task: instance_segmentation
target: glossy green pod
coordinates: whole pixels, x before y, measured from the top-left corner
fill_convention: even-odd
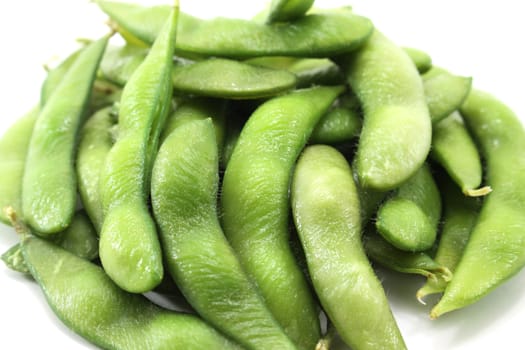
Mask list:
[[[360,101],[364,112],[363,125],[357,152],[355,164],[361,186],[383,191],[394,189],[414,175],[424,162],[430,150],[431,138],[431,122],[421,79],[413,63],[405,52],[376,30],[362,48],[354,53],[337,59],[346,74],[349,85]]]
[[[422,74],[426,72],[432,68],[432,59],[430,55],[423,51],[415,48],[407,47],[402,48],[405,52],[411,59],[415,65],[419,73]]]
[[[100,190],[104,218],[100,234],[100,256],[103,267],[111,278],[123,289],[130,292],[143,293],[151,290],[160,283],[163,277],[163,266],[161,249],[157,234],[156,226],[148,207],[149,200],[151,171],[158,146],[160,134],[171,107],[172,95],[171,75],[173,66],[172,61],[175,47],[174,43],[177,29],[178,3],[173,9],[161,33],[143,63],[133,74],[123,91],[120,105],[118,121],[119,133],[115,143],[107,155],[100,179]]]
[[[173,130],[161,145],[153,170],[152,181],[152,203],[156,221],[160,229],[160,235],[164,254],[170,274],[188,301],[201,316],[216,328],[242,345],[254,349],[296,349],[265,304],[255,285],[249,278],[232,248],[226,239],[220,226],[217,209],[217,196],[219,180],[219,159],[214,127],[211,118],[202,120],[188,120]]]
[[[75,210],[77,197],[76,188],[76,178],[74,166],[75,149],[77,137],[91,92],[97,69],[109,37],[105,36],[87,46],[79,55],[49,99],[41,109],[33,130],[27,155],[23,178],[22,195],[22,212],[29,225],[41,234],[48,235],[58,232],[66,228],[70,223]]]
[[[314,0],[272,0],[270,7],[268,16],[267,21],[268,23],[275,22],[279,22],[292,21],[304,16],[314,3]]]
[[[435,318],[443,314],[474,303],[489,293],[522,269],[525,264],[525,192],[523,185],[523,174],[525,174],[525,129],[520,120],[508,107],[490,94],[477,90],[472,90],[460,110],[463,117],[476,142],[480,145],[481,153],[486,161],[486,178],[493,191],[485,198],[477,221],[473,229],[462,257],[455,271],[453,280],[449,283],[440,301],[431,311],[431,317]]]
[[[359,198],[350,167],[343,155],[333,148],[325,145],[315,145],[306,148],[299,159],[294,174],[291,189],[291,202],[294,220],[305,254],[312,282],[324,310],[346,344],[355,349],[407,349],[391,311],[383,288],[367,258],[362,245]]]
[[[226,168],[223,181],[221,201],[222,209],[222,222],[225,234],[247,271],[257,284],[268,306],[292,340],[302,348],[313,348],[320,337],[320,329],[316,307],[307,283],[290,250],[288,227],[289,208],[288,191],[293,166],[315,125],[336,98],[342,91],[342,87],[319,87],[310,89],[298,90],[292,93],[272,99],[261,105],[251,116],[245,124]]]
[[[100,233],[103,220],[103,209],[100,190],[100,181],[101,171],[104,166],[107,155],[114,143],[113,131],[116,125],[116,116],[112,106],[100,110],[90,117],[80,131],[79,142],[76,159],[76,169],[78,181],[78,190],[84,208],[96,228],[97,233]]]
[[[6,224],[11,224],[4,210],[8,205],[18,212],[22,212],[22,181],[28,149],[32,132],[39,113],[39,108],[35,107],[13,123],[0,139],[0,172],[2,175],[2,181],[0,181],[0,221]]]
[[[443,222],[436,253],[434,257],[435,262],[446,267],[453,274],[462,256],[470,235],[478,216],[481,205],[480,200],[473,198],[466,197],[449,177],[441,175],[438,179],[438,183],[443,199]],[[420,301],[424,303],[423,299],[429,294],[442,293],[449,282],[438,275],[436,279],[428,279],[426,283],[417,291],[416,296]]]
[[[444,265],[439,263],[435,260],[426,252],[409,252],[398,249],[392,245],[378,234],[368,230],[364,235],[363,241],[366,253],[371,260],[389,269],[403,273],[422,275],[432,281],[442,280],[446,282],[450,281],[452,277],[451,271]]]
[[[455,112],[433,125],[432,148],[430,156],[434,160],[444,168],[461,189],[465,195],[472,196],[481,196],[490,193],[491,189],[487,186],[480,188],[482,181],[483,172],[480,155],[478,149],[468,131],[459,112]]]
[[[432,122],[434,124],[447,117],[460,107],[467,97],[472,85],[472,78],[454,75],[444,69],[434,66],[422,76],[426,99],[428,106]]]
[[[372,34],[373,26],[369,19],[356,15],[346,8],[306,15],[289,24],[278,23],[269,25],[248,20],[227,18],[220,18],[205,20],[181,13],[177,43],[177,53],[183,55],[198,55],[239,58],[269,56],[328,57],[357,49]],[[144,43],[152,44],[160,29],[160,24],[164,22],[169,12],[169,6],[144,7],[139,5],[100,0],[96,0],[97,4],[116,24],[118,29],[122,29]]]
[[[424,164],[411,178],[392,193],[382,204],[378,210],[375,225],[378,231],[386,240],[399,249],[409,251],[422,251],[431,248],[436,239],[439,221],[441,216],[441,199],[440,194],[428,164]]]
[[[40,286],[52,310],[63,323],[74,332],[101,348],[120,350],[171,349],[175,346],[182,349],[239,349],[239,347],[221,335],[204,322],[194,316],[179,314],[162,309],[148,301],[145,297],[128,293],[119,288],[105,273],[100,267],[84,259],[80,258],[49,242],[26,233],[22,240],[22,253],[31,273]]]

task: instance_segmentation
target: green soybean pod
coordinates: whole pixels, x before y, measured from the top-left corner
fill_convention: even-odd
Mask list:
[[[161,134],[161,142],[173,132],[178,127],[190,121],[197,120],[204,120],[210,118],[212,119],[215,131],[216,141],[219,151],[223,148],[225,136],[227,105],[226,101],[220,99],[202,98],[188,98],[178,103],[173,113],[168,117]]]
[[[145,60],[135,72],[125,87],[122,95],[119,113],[119,136],[107,156],[100,179],[100,187],[104,218],[100,235],[100,256],[103,267],[111,278],[126,291],[140,293],[152,290],[163,278],[163,268],[161,248],[158,240],[156,226],[148,208],[151,170],[158,146],[158,139],[171,105],[172,93],[171,73],[179,7],[176,3],[164,28]]]
[[[18,243],[10,248],[1,255],[0,258],[9,269],[25,274],[31,274],[24,260],[20,244]]]
[[[449,283],[440,301],[431,311],[431,317],[435,318],[445,313],[474,303],[489,293],[523,268],[525,264],[525,218],[523,214],[525,206],[525,192],[522,181],[525,170],[525,159],[523,151],[525,147],[525,129],[516,115],[505,105],[490,94],[477,90],[472,90],[467,98],[460,111],[475,140],[480,146],[482,155],[486,161],[486,171],[487,181],[493,190],[484,200],[480,213],[460,261],[455,271],[453,280]]]
[[[120,46],[112,45],[108,46],[100,64],[100,74],[103,78],[121,86],[123,86],[128,82],[135,71],[145,59],[148,53],[148,48],[127,44],[126,45]]]
[[[444,69],[434,66],[422,76],[426,99],[433,125],[447,117],[456,110],[460,108],[468,95],[472,84],[472,78],[454,75]]]
[[[174,67],[173,78],[174,90],[179,93],[192,94],[202,96],[216,97],[228,99],[247,99],[262,98],[276,95],[282,93],[295,87],[296,83],[296,77],[291,73],[284,70],[279,70],[255,66],[233,60],[221,58],[212,58],[186,65],[177,65]]]
[[[361,186],[383,191],[394,189],[414,175],[424,162],[430,150],[431,136],[431,122],[421,79],[416,68],[406,53],[378,31],[376,30],[360,50],[338,59],[347,75],[348,83],[362,104],[364,114],[363,125],[357,152],[355,164]]]
[[[372,261],[392,270],[404,273],[421,275],[428,278],[429,281],[435,281],[439,279],[446,282],[450,281],[452,277],[452,273],[447,267],[433,259],[427,252],[409,252],[398,249],[391,244],[379,235],[368,228],[365,232],[363,240],[366,253]]]
[[[313,6],[314,0],[272,0],[270,6],[269,13],[267,21],[268,23],[275,22],[281,22],[292,21],[305,15],[308,10]]]
[[[300,58],[279,56],[277,57],[257,57],[246,60],[243,62],[253,65],[266,67],[276,69],[286,70],[294,74],[297,79],[297,88],[305,88],[317,85],[341,85],[345,83],[345,79],[339,67],[331,60],[327,58]]]
[[[93,260],[98,257],[98,241],[96,232],[91,222],[83,210],[78,210],[75,214],[70,225],[63,231],[53,236],[50,242],[65,249],[71,253],[81,258],[89,260]],[[22,252],[21,244],[16,244],[3,254],[1,258],[6,264],[11,269],[22,273],[29,274],[29,271],[23,257]],[[6,215],[12,215],[16,213],[13,207],[8,207],[6,211]],[[14,225],[17,223],[10,223]]]
[[[214,127],[210,118],[202,120],[187,121],[172,131],[162,144],[155,162],[152,179],[152,203],[155,217],[160,229],[160,236],[167,265],[172,277],[194,309],[208,322],[240,344],[252,349],[295,349],[294,345],[286,335],[265,304],[254,284],[245,272],[239,260],[223,234],[217,214],[217,195],[219,179],[218,171],[219,159]]]
[[[317,124],[311,136],[310,141],[314,143],[329,144],[335,144],[349,141],[358,136],[361,130],[362,121],[359,110],[355,108],[343,106],[335,106],[327,112]]]
[[[415,48],[407,47],[402,48],[405,52],[411,59],[415,65],[419,73],[422,74],[428,71],[432,68],[432,60],[430,56],[425,52],[421,50]]]
[[[112,130],[116,125],[116,117],[113,113],[113,107],[107,107],[97,112],[87,120],[80,132],[76,161],[76,167],[78,182],[78,189],[83,206],[96,229],[97,233],[100,233],[103,221],[103,209],[100,190],[100,182],[101,170],[104,166],[106,158],[114,142]]]
[[[51,96],[56,89],[60,84],[67,72],[74,63],[82,51],[85,47],[73,52],[54,68],[49,70],[46,78],[41,88],[40,95],[40,105],[44,106]]]
[[[430,249],[436,240],[438,225],[441,215],[441,199],[440,194],[429,167],[426,162],[410,179],[393,192],[390,197],[383,202],[377,212],[376,225],[377,230],[386,240],[399,249],[409,251],[421,251]]]
[[[391,311],[384,291],[365,254],[361,240],[361,228],[359,198],[350,167],[342,154],[332,147],[323,145],[315,145],[306,148],[299,159],[294,173],[291,190],[291,202],[294,220],[305,254],[312,282],[324,310],[346,344],[356,349],[407,349]]]
[[[475,198],[466,197],[457,187],[455,183],[447,176],[439,176],[438,183],[443,199],[443,223],[434,260],[441,265],[446,267],[449,271],[454,272],[462,256],[470,235],[478,216],[480,207],[480,201]],[[437,279],[428,279],[426,283],[417,291],[416,296],[420,302],[424,303],[423,299],[429,294],[442,293],[445,289],[449,281],[437,276]]]
[[[177,45],[177,54],[192,56],[198,55],[237,58],[245,58],[267,56],[328,57],[357,49],[372,34],[373,26],[369,19],[356,15],[346,8],[335,10],[309,14],[298,19],[292,23],[284,23],[267,24],[243,19],[221,18],[203,20],[181,12]],[[160,23],[164,22],[169,12],[169,6],[144,7],[139,5],[100,0],[96,0],[99,7],[116,23],[117,29],[129,33],[137,40],[147,43],[152,43],[160,30]]]
[[[240,349],[235,345],[201,320],[194,316],[179,314],[159,308],[142,296],[128,293],[119,288],[105,273],[100,267],[84,259],[80,258],[49,242],[26,233],[22,239],[22,250],[24,259],[32,275],[40,286],[52,310],[67,327],[92,343],[104,349],[129,350],[158,349],[171,349],[175,347],[183,349]]]
[[[18,212],[21,212],[22,206],[22,181],[28,149],[33,128],[39,113],[39,108],[34,106],[27,114],[15,121],[5,133],[0,140],[0,172],[2,175],[2,181],[0,181],[0,221],[6,224],[10,224],[9,219],[4,212],[4,208],[9,206]]]
[[[237,253],[250,276],[255,280],[268,306],[291,339],[302,348],[313,348],[320,337],[320,329],[316,307],[307,283],[291,252],[289,244],[288,222],[289,212],[288,190],[293,166],[315,125],[336,98],[343,91],[342,87],[318,87],[298,91],[272,99],[263,104],[253,113],[244,126],[224,173],[221,199],[222,209],[222,223],[226,236]]]
[[[491,190],[489,186],[479,187],[482,182],[483,171],[480,156],[478,150],[467,129],[460,114],[456,111],[449,116],[433,125],[432,148],[430,156],[434,160],[444,168],[461,189],[466,196],[482,196],[488,194]]]
[[[22,190],[22,206],[23,216],[30,226],[40,233],[48,235],[58,232],[66,228],[70,223],[75,210],[77,196],[76,191],[76,179],[74,167],[74,157],[76,138],[91,91],[97,68],[108,40],[108,35],[86,47],[75,61],[62,81],[40,112],[34,127],[29,146],[24,170]]]

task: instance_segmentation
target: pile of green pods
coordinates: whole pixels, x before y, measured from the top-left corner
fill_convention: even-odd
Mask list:
[[[40,101],[13,124],[0,141],[0,220],[18,233],[21,240],[0,257],[9,268],[32,277],[39,284],[52,310],[73,331],[103,349],[329,349],[336,338],[353,349],[407,349],[375,268],[380,265],[398,272],[425,276],[424,281],[413,297],[425,304],[430,294],[438,294],[430,319],[475,303],[525,267],[525,152],[525,129],[514,113],[495,97],[472,86],[472,79],[433,65],[430,55],[417,49],[398,47],[368,19],[347,8],[316,10],[313,0],[275,0],[252,20],[228,18],[201,19],[179,11],[179,4],[149,7],[105,0],[94,1],[109,18],[110,33],[85,44],[50,71],[42,85]],[[175,299],[180,307],[172,311],[151,299],[152,293]]]

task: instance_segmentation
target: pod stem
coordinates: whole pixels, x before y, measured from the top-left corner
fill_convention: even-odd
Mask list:
[[[467,196],[471,197],[475,197],[484,196],[492,192],[492,188],[489,186],[485,186],[477,189],[463,189],[463,193]]]
[[[13,207],[9,206],[3,208],[4,212],[11,223],[16,233],[20,234],[22,237],[22,239],[24,239],[28,236],[30,231],[28,227],[19,219],[17,214]]]

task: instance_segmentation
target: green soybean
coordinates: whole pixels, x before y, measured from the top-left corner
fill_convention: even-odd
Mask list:
[[[473,198],[465,197],[452,180],[446,176],[439,176],[438,182],[443,198],[443,222],[436,253],[434,260],[441,265],[446,267],[449,271],[454,272],[461,257],[479,213],[480,201]],[[422,303],[425,296],[436,293],[440,293],[444,291],[449,281],[442,278],[438,275],[436,279],[430,279],[417,291],[416,296]]]
[[[324,310],[346,344],[356,349],[406,349],[403,339],[392,314],[385,293],[366,256],[361,241],[361,230],[359,198],[350,167],[343,155],[333,148],[325,145],[314,145],[305,149],[298,162],[294,174],[291,192],[292,209],[295,223],[304,249],[312,282]]]
[[[371,260],[389,269],[403,273],[422,275],[432,281],[442,280],[446,282],[450,281],[452,277],[452,273],[447,267],[433,259],[427,252],[410,252],[401,250],[395,247],[370,228],[367,228],[363,240],[366,253]]]
[[[296,77],[290,72],[268,68],[259,67],[228,59],[219,58],[191,62],[179,60],[173,67],[173,83],[175,93],[182,94],[236,99],[261,98],[275,95],[294,88],[296,84]],[[144,59],[147,53],[147,49],[128,45],[118,48],[112,48],[111,52],[105,56],[101,66],[102,75],[117,84],[124,85]]]
[[[173,75],[173,80],[174,88],[177,92],[181,92],[204,96],[238,99],[247,98],[261,98],[276,95],[291,89],[295,87],[296,79],[294,75],[286,71],[254,66],[232,60],[219,58],[215,58],[197,62],[184,66],[176,66]]]
[[[291,23],[264,24],[242,19],[220,18],[204,20],[182,13],[180,17],[177,51],[179,55],[199,55],[238,58],[244,58],[266,56],[328,57],[357,49],[372,34],[373,24],[366,18],[356,15],[346,8],[320,13],[308,14]],[[96,3],[119,27],[145,43],[152,43],[160,30],[159,24],[164,22],[169,11],[169,7],[165,6],[144,7],[137,5],[100,0]]]
[[[461,106],[470,91],[473,78],[454,75],[443,69],[435,66],[422,76],[426,98],[432,122],[434,124],[447,117]]]
[[[89,98],[98,65],[109,37],[106,36],[86,47],[75,61],[60,84],[47,102],[42,108],[36,121],[29,145],[23,177],[22,196],[22,207],[23,215],[28,224],[40,233],[49,235],[65,229],[70,223],[75,210],[77,196],[76,191],[76,179],[74,167],[74,156],[77,132],[81,125],[86,106]]]
[[[107,107],[99,111],[89,118],[81,130],[79,140],[76,162],[76,167],[78,182],[78,189],[83,206],[91,220],[96,228],[97,233],[100,233],[103,221],[103,208],[101,200],[100,183],[101,170],[104,166],[106,158],[114,142],[113,130],[116,125],[116,118],[113,107]]]
[[[361,186],[383,191],[394,189],[414,175],[424,162],[430,150],[431,136],[431,125],[429,113],[425,100],[422,81],[413,63],[404,51],[375,29],[373,34],[361,49],[354,53],[338,59],[347,75],[348,83],[360,101],[364,112],[363,124],[355,164]]]
[[[311,136],[310,141],[314,143],[331,144],[335,144],[351,140],[360,134],[362,122],[359,110],[341,106],[336,106],[326,113],[316,126]]]
[[[376,227],[378,231],[386,240],[399,249],[409,251],[422,251],[431,248],[435,241],[437,233],[439,220],[441,216],[441,199],[439,191],[428,165],[424,164],[410,179],[399,187],[380,207],[377,213]]]
[[[344,76],[339,68],[332,60],[325,58],[298,58],[277,56],[279,57],[259,57],[246,60],[244,62],[254,65],[277,69],[286,70],[294,74],[297,80],[297,88],[305,88],[317,85],[342,85],[345,81]]]
[[[161,249],[157,234],[156,225],[149,211],[148,204],[149,199],[151,170],[158,145],[159,136],[170,108],[172,92],[171,74],[177,23],[178,5],[173,8],[163,30],[145,60],[135,72],[125,87],[122,95],[119,113],[119,136],[107,156],[100,179],[100,187],[104,218],[100,235],[100,256],[103,267],[111,278],[126,291],[140,293],[147,292],[160,283],[163,277],[163,269]]]
[[[9,206],[18,212],[21,212],[22,206],[22,181],[28,149],[33,128],[39,113],[39,108],[34,106],[27,114],[15,121],[5,133],[0,140],[0,172],[2,175],[2,181],[0,181],[0,221],[6,224],[10,222],[4,211],[5,207]]]
[[[480,156],[478,150],[467,129],[459,112],[454,112],[449,116],[442,120],[434,124],[433,129],[431,157],[447,171],[461,189],[465,195],[472,196],[480,196],[488,194],[491,190],[488,186],[479,188],[482,182],[483,171]]]
[[[219,160],[214,128],[211,119],[200,120],[188,121],[175,129],[164,141],[156,158],[152,180],[152,202],[156,220],[160,229],[160,235],[168,268],[177,285],[190,303],[201,316],[225,334],[248,348],[259,349],[273,348],[278,349],[296,349],[268,309],[256,288],[244,271],[243,267],[223,234],[217,214],[217,195],[219,179],[218,170]]]
[[[431,317],[435,318],[447,312],[467,306],[477,301],[522,269],[525,264],[525,218],[523,214],[525,206],[525,192],[522,181],[525,170],[525,158],[523,152],[525,148],[525,129],[516,115],[505,105],[490,94],[477,90],[472,90],[460,110],[476,142],[480,145],[482,155],[486,161],[487,181],[493,190],[485,199],[478,218],[459,264],[439,303],[431,311]]]
[[[173,113],[168,118],[164,126],[161,136],[161,140],[163,140],[171,134],[178,127],[190,121],[197,120],[204,120],[210,118],[212,119],[215,131],[215,141],[220,151],[223,148],[226,130],[226,122],[227,104],[224,100],[207,98],[188,98],[178,103]]]
[[[22,240],[22,250],[24,258],[32,275],[41,287],[49,305],[58,317],[67,327],[94,344],[106,349],[138,350],[147,349],[171,349],[175,346],[185,349],[236,349],[240,348],[222,336],[201,320],[193,316],[179,314],[159,308],[142,296],[127,293],[114,284],[100,267],[88,261],[78,257],[51,243],[26,233]]]
[[[73,52],[54,68],[49,70],[46,78],[41,88],[40,95],[40,105],[44,106],[51,96],[56,89],[60,84],[70,68],[74,63],[82,51],[85,47]]]
[[[223,228],[228,239],[240,258],[247,271],[256,282],[268,306],[292,340],[302,348],[313,348],[320,337],[319,323],[314,301],[304,277],[292,255],[288,241],[288,217],[289,213],[288,190],[292,168],[296,159],[316,124],[342,90],[342,87],[319,87],[309,89],[299,90],[284,96],[274,98],[263,104],[252,114],[243,128],[225,171],[221,196]]]
[[[31,274],[24,260],[20,244],[19,243],[14,245],[2,254],[0,258],[4,262],[6,266],[12,270],[25,274]]]
[[[314,0],[272,0],[267,21],[268,23],[275,22],[279,22],[292,21],[301,17],[305,15],[308,10],[310,9],[314,2]]]
[[[415,48],[407,47],[402,48],[405,52],[411,59],[415,65],[420,74],[422,74],[426,72],[432,68],[432,60],[430,56],[425,52],[421,50]]]

